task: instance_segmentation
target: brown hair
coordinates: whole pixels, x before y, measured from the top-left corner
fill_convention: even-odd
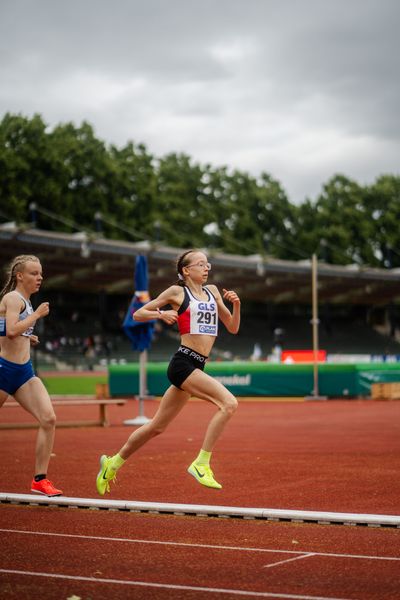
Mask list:
[[[13,259],[8,268],[8,278],[3,288],[0,293],[0,299],[6,294],[15,289],[17,284],[16,273],[24,270],[26,263],[30,261],[35,262],[40,262],[38,257],[31,255],[19,255]]]
[[[176,285],[184,286],[185,285],[183,272],[183,268],[189,264],[190,263],[190,259],[188,257],[189,254],[197,252],[197,250],[193,249],[191,249],[184,252],[184,253],[179,256],[176,262],[176,267],[178,276],[178,280],[176,283]],[[179,277],[181,275],[182,279]]]

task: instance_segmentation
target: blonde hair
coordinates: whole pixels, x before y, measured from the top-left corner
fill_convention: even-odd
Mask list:
[[[24,270],[26,263],[30,261],[35,262],[40,262],[38,257],[31,255],[19,255],[13,259],[8,268],[7,275],[8,273],[8,278],[3,288],[0,293],[0,299],[6,294],[12,291],[16,288],[17,282],[16,273]]]

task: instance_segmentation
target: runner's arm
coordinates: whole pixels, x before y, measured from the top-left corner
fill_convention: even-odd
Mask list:
[[[38,319],[49,313],[48,303],[42,303],[36,311],[35,311],[25,319],[19,322],[20,311],[24,308],[22,300],[18,296],[17,294],[9,293],[5,299],[6,317],[6,338],[13,339],[24,333],[27,329],[35,324]]]
[[[181,287],[174,285],[165,290],[156,298],[147,303],[142,307],[135,311],[133,315],[133,320],[140,322],[145,322],[150,320],[159,319],[170,325],[174,324],[177,320],[178,316],[177,310],[183,299],[183,291]],[[170,310],[162,310],[160,309],[168,304],[174,307]]]
[[[215,286],[209,286],[216,299],[218,307],[218,313],[220,319],[230,333],[234,334],[238,333],[240,325],[240,315],[241,305],[240,298],[235,291],[223,289],[223,299],[217,287]],[[226,300],[232,303],[232,314],[225,304],[223,300]]]

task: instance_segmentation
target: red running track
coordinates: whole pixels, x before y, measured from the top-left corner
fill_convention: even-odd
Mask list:
[[[213,407],[205,403],[192,402],[182,412],[163,435],[152,441],[131,458],[120,472],[117,487],[113,487],[111,498],[164,502],[385,514],[399,514],[400,504],[400,402],[344,401],[285,403],[243,402],[221,438],[214,452],[212,465],[217,478],[225,486],[219,491],[201,487],[185,471],[199,450],[206,425],[213,412]],[[132,401],[123,407],[111,407],[109,411],[113,427],[106,428],[57,429],[49,476],[70,497],[92,497],[95,493],[94,478],[98,470],[98,455],[115,453],[125,441],[131,429],[121,424],[123,420],[137,414],[137,405]],[[36,432],[32,430],[0,430],[2,453],[0,471],[2,492],[28,493],[34,465],[33,455]],[[97,416],[95,407],[57,407],[58,421]],[[1,421],[28,420],[20,408],[0,410]],[[146,404],[146,415],[151,416],[159,404],[154,401]]]
[[[84,510],[4,506],[1,510],[1,525],[2,553],[0,575],[1,597],[19,600],[37,598],[48,600],[53,598],[112,599],[138,598],[177,599],[259,597],[276,598],[330,598],[374,600],[397,599],[400,593],[400,533],[398,529],[391,529],[266,522],[211,518],[164,516]]]
[[[400,530],[330,525],[317,525],[195,517],[162,516],[87,510],[1,505],[0,514],[2,548],[0,560],[0,596],[7,598],[113,598],[223,598],[252,597],[283,598],[339,598],[375,600],[400,598]],[[210,406],[196,401],[189,404],[164,435],[152,441],[125,465],[110,498],[166,502],[385,514],[399,514],[400,402],[331,401],[323,403],[243,403],[220,441],[213,459],[213,469],[225,487],[220,491],[205,489],[184,471],[197,452],[207,422],[213,412]],[[111,409],[112,428],[58,429],[50,476],[71,497],[95,497],[94,481],[98,468],[98,454],[115,452],[129,434],[129,428],[121,425],[122,419],[136,415],[136,404]],[[29,493],[35,431],[2,431],[1,492]],[[90,409],[58,408],[59,420],[92,415]],[[1,412],[1,420],[22,418],[20,409],[8,409]],[[146,404],[146,414],[152,415],[158,403]]]

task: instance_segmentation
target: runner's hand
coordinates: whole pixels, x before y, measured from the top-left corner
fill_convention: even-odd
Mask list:
[[[163,321],[168,325],[172,325],[177,322],[178,317],[178,313],[174,310],[170,310],[162,311],[158,310],[159,318],[159,319]]]
[[[30,341],[30,345],[34,347],[35,346],[36,346],[40,343],[39,340],[38,336],[34,335],[30,335],[29,337]]]
[[[231,290],[227,290],[223,288],[223,296],[224,300],[226,300],[232,303],[233,304],[240,304],[240,300],[239,296],[235,292]]]
[[[47,316],[49,313],[49,303],[47,302],[43,302],[45,303],[41,303],[35,311],[35,315],[38,319]]]

